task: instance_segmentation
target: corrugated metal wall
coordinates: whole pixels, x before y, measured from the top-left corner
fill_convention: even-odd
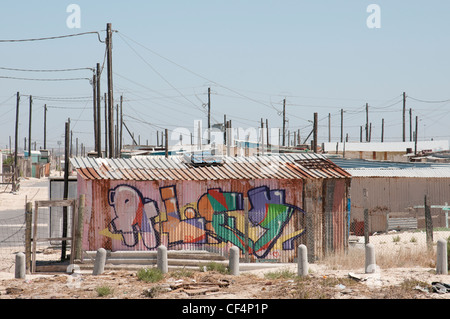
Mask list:
[[[364,206],[363,189],[367,189],[368,193],[367,204],[369,210],[370,220],[370,232],[383,231],[387,230],[387,213],[391,216],[406,216],[404,215],[418,216],[418,227],[424,227],[421,216],[425,210],[421,209],[413,209],[414,206],[424,206],[424,196],[427,195],[427,200],[429,205],[444,205],[445,202],[450,203],[450,178],[419,178],[397,177],[353,177],[351,191],[351,220],[364,221]],[[440,209],[432,209],[433,221],[433,227],[441,227],[445,226],[445,220],[444,215]]]
[[[79,176],[78,193],[86,195],[86,209],[84,219],[83,250],[96,250],[101,247],[114,251],[123,250],[141,250],[156,249],[161,243],[172,250],[206,250],[220,253],[227,256],[229,248],[234,245],[240,248],[242,258],[251,261],[293,262],[297,255],[298,244],[306,244],[312,249],[310,254],[316,257],[322,256],[324,252],[341,248],[347,244],[346,239],[346,179],[328,180],[325,189],[323,179],[307,180],[305,190],[301,179],[228,180],[212,181],[135,181],[85,180]],[[247,217],[244,208],[244,198],[248,198],[249,208]],[[303,196],[308,199],[303,203]]]

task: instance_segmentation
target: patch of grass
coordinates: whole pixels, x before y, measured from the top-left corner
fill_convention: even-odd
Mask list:
[[[412,243],[416,243],[417,241],[417,240],[414,236],[410,238],[410,242]]]
[[[401,241],[401,239],[399,235],[396,236],[392,238],[394,243],[397,243]]]
[[[206,269],[206,271],[213,271],[218,272],[222,274],[229,274],[229,270],[227,266],[225,264],[214,262],[209,262],[205,267],[204,265],[204,269]],[[201,268],[203,268],[202,266]]]
[[[330,299],[334,298],[336,291],[335,287],[338,285],[343,285],[348,288],[353,288],[359,285],[359,283],[349,278],[340,278],[324,276],[321,278],[316,278],[309,276],[300,277],[300,276],[296,278],[296,289],[295,293],[293,297],[299,299]]]
[[[278,279],[293,279],[297,277],[297,273],[293,271],[286,269],[282,269],[284,270],[279,270],[277,271],[265,273],[264,276],[267,279],[273,279],[271,280]]]
[[[169,272],[170,277],[178,279],[187,277],[190,278],[194,277],[194,271],[183,268],[181,269],[179,269]]]
[[[163,273],[158,269],[156,268],[143,268],[138,270],[137,274],[137,278],[142,281],[147,282],[153,282],[151,283],[157,282],[163,279],[164,277]]]
[[[107,286],[100,286],[96,288],[96,290],[98,297],[104,297],[112,294],[113,293],[113,289],[111,287]]]

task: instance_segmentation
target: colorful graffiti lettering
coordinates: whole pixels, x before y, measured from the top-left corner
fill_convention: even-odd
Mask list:
[[[149,249],[158,247],[159,243],[159,237],[156,232],[154,226],[154,218],[159,214],[156,201],[143,197],[142,193],[137,189],[128,185],[120,185],[108,192],[108,203],[113,208],[114,216],[110,223],[111,229],[111,233],[120,235],[124,245],[130,247],[134,246],[141,240],[145,247]],[[133,218],[129,219],[131,215]]]
[[[180,208],[175,186],[160,187],[159,191],[164,210],[160,211],[155,200],[144,197],[140,191],[134,187],[125,185],[120,185],[109,191],[108,201],[113,210],[112,218],[109,229],[101,233],[114,239],[120,239],[125,246],[134,247],[141,240],[147,249],[154,249],[160,244],[162,236],[167,239],[169,247],[186,244],[205,245],[203,244],[216,245],[233,244],[240,248],[242,252],[247,252],[258,258],[266,258],[271,251],[274,257],[279,256],[279,250],[293,250],[294,245],[293,241],[304,233],[304,229],[297,230],[285,229],[296,212],[303,213],[300,208],[286,203],[285,190],[271,190],[265,186],[250,189],[247,193],[249,203],[248,218],[244,213],[244,194],[237,192],[224,192],[218,188],[209,189],[206,193],[200,196],[197,202],[188,203]]]

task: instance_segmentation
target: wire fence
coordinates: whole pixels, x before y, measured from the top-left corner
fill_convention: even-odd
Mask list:
[[[448,242],[448,249],[450,249],[450,229],[438,223],[437,227],[424,227],[423,223],[416,223],[411,220],[401,220],[395,228],[391,222],[391,227],[387,226],[385,231],[370,231],[371,219],[369,213],[368,223],[349,221],[348,242],[349,250],[363,250],[366,244],[370,243],[374,245],[380,265],[385,268],[394,268],[408,266],[415,266],[434,267],[437,240],[443,239]],[[19,252],[25,252],[26,232],[26,216],[25,211],[21,215],[9,218],[0,218],[0,272],[14,272],[15,255]],[[63,238],[64,213],[62,207],[40,207],[36,223],[32,223],[37,228],[37,238]],[[37,242],[37,260],[58,260],[62,254],[61,240],[54,240]],[[112,227],[103,230],[103,234],[109,236],[109,240],[103,240],[107,250],[114,250],[118,247],[113,247],[112,240],[115,236]],[[67,234],[71,234],[72,211],[69,207],[67,219]],[[67,244],[68,255],[71,246],[70,239]],[[130,240],[140,238],[130,234]],[[421,212],[418,216],[422,218],[425,212]],[[142,250],[147,250],[143,245]],[[331,249],[330,254],[335,253]]]
[[[43,207],[39,209],[37,219],[35,224],[33,215],[33,222],[27,226],[25,209],[23,214],[13,217],[0,219],[0,272],[14,272],[15,256],[18,252],[26,253],[26,235],[27,227],[31,227],[30,233],[33,233],[34,225],[36,228],[35,238],[57,238],[62,237],[63,217],[62,207],[52,208]],[[36,241],[36,259],[40,261],[56,261],[61,258],[61,250],[62,244],[61,240],[50,240]],[[68,220],[71,220],[71,211],[69,208],[68,213]],[[69,234],[71,229],[71,223],[68,223],[68,228]],[[70,240],[68,246],[66,247],[70,248]]]

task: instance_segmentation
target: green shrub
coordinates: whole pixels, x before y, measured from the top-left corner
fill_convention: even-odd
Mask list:
[[[143,268],[138,270],[137,274],[137,278],[145,282],[153,282],[151,283],[157,282],[163,279],[164,277],[163,273],[158,269],[156,268]]]
[[[229,270],[227,266],[223,264],[215,262],[209,262],[205,267],[206,271],[215,271],[224,274],[228,274],[229,272]]]
[[[108,286],[99,286],[101,287],[97,287],[96,290],[98,296],[101,297],[107,296],[113,293],[113,289]]]

